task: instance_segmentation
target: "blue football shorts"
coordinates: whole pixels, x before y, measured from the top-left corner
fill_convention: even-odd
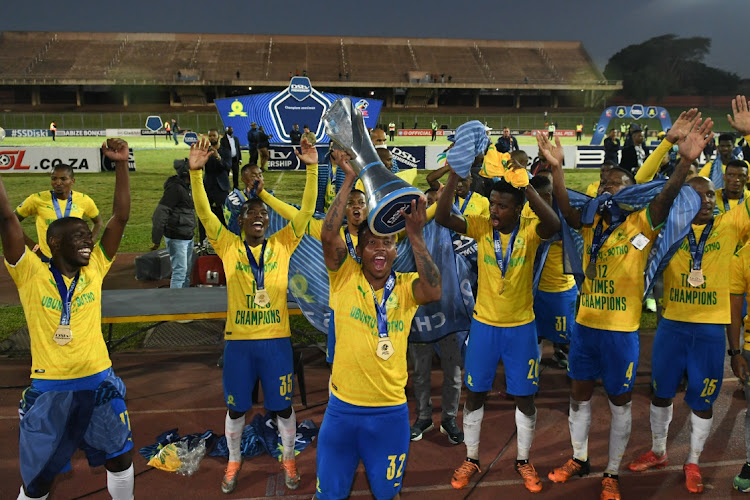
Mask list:
[[[410,442],[410,432],[408,408],[406,404],[382,407],[365,407],[348,404],[331,394],[319,433],[316,458],[317,466],[316,497],[320,500],[348,498],[359,461],[363,463],[372,493],[377,500],[390,500],[398,494],[402,486]]]
[[[290,337],[256,340],[227,340],[225,344],[223,374],[223,382],[225,402],[229,409],[239,412],[247,412],[252,406],[252,393],[256,382],[259,378],[263,391],[264,407],[271,411],[280,411],[292,406],[293,388],[293,352]]]
[[[572,331],[569,355],[568,376],[574,380],[594,380],[601,379],[608,395],[614,396],[632,391],[639,360],[639,331],[625,332],[598,329],[587,327],[576,322]]]
[[[534,299],[534,312],[538,337],[544,338],[554,343],[561,344],[566,344],[570,342],[570,335],[575,318],[575,311],[577,296],[577,287],[573,286],[570,290],[559,292],[550,292],[538,291]]]
[[[670,399],[675,397],[677,388],[686,374],[688,382],[685,399],[691,410],[702,411],[711,408],[719,394],[724,372],[725,348],[725,325],[689,323],[662,319],[658,326],[652,351],[652,386],[656,397]]]
[[[516,396],[526,396],[534,394],[538,391],[540,357],[535,322],[533,321],[523,325],[508,327],[498,327],[485,324],[473,318],[472,320],[465,360],[465,383],[468,389],[474,392],[486,392],[491,390],[498,364],[502,360],[505,370],[507,393]]]

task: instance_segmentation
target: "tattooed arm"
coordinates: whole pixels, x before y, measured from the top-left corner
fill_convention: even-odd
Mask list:
[[[436,301],[441,298],[442,288],[441,274],[437,266],[432,259],[427,249],[423,235],[423,227],[426,221],[426,205],[427,201],[425,197],[421,197],[417,200],[412,201],[411,210],[409,214],[402,212],[406,220],[406,232],[411,244],[419,278],[413,282],[413,293],[418,304],[424,304]]]
[[[357,177],[348,160],[348,156],[343,151],[335,151],[334,154],[337,165],[344,170],[346,175],[343,183],[337,195],[329,208],[323,223],[321,238],[325,263],[328,269],[334,271],[338,270],[348,255],[346,244],[341,237],[340,232],[345,214],[346,202]]]

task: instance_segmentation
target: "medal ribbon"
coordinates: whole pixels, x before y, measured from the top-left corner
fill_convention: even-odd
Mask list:
[[[513,229],[504,256],[503,253],[502,244],[499,231],[493,230],[494,249],[498,266],[500,268],[501,274],[504,279],[513,249],[514,243],[519,230],[520,224]]]
[[[261,250],[259,262],[256,261],[247,242],[244,242],[248,258],[254,278],[256,282],[256,291],[264,288],[264,255],[268,239],[264,239]]]
[[[713,226],[713,220],[711,220],[705,227],[701,236],[700,240],[696,245],[696,238],[693,229],[691,228],[687,236],[690,248],[690,252],[693,260],[692,270],[702,270],[702,261],[704,248]]]
[[[357,263],[361,263],[359,256],[356,253],[348,226],[344,227],[344,232],[345,240],[348,251],[350,255]]]
[[[604,217],[601,217],[594,232],[592,240],[590,257],[589,259],[590,265],[596,265],[598,252],[614,230],[622,224],[623,220],[614,223],[608,227],[606,231],[603,232],[603,227]]]
[[[722,190],[722,195],[724,207],[724,211],[727,212],[731,209],[730,208],[729,200],[727,196],[726,190]],[[738,205],[743,203],[744,199],[744,188],[741,196],[738,201]]]
[[[468,205],[470,199],[474,192],[470,191],[469,191],[463,203],[460,207],[460,213],[463,214],[465,210]],[[458,208],[459,195],[455,195],[454,205]]]
[[[382,300],[379,304],[375,292],[370,284],[377,314],[377,321],[379,338],[388,338],[387,321],[387,315],[386,304],[388,299],[396,284],[396,275],[394,271],[391,271],[391,273],[385,284],[383,294]]]
[[[58,219],[65,217],[69,217],[71,212],[72,204],[72,189],[69,194],[64,215],[61,211],[59,203],[57,198],[54,193],[54,191],[50,191],[54,208]]]
[[[62,274],[53,264],[50,264],[50,270],[52,273],[55,280],[62,303],[62,307],[60,325],[70,325],[70,315],[72,299],[80,274],[79,270],[71,283],[70,288],[66,287]]]

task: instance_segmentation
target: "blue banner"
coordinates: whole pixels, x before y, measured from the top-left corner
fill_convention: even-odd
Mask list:
[[[376,126],[383,102],[375,99],[320,92],[313,88],[307,77],[292,77],[289,87],[280,92],[257,94],[219,99],[214,101],[225,127],[232,126],[242,145],[247,146],[247,134],[250,129],[250,124],[254,122],[263,127],[266,134],[271,135],[271,143],[291,144],[289,132],[296,123],[303,132],[303,126],[308,125],[310,131],[314,133],[318,142],[327,144],[330,140],[325,133],[322,116],[336,99],[348,97],[362,113],[367,127],[372,129]]]
[[[629,106],[610,106],[603,111],[598,122],[590,143],[592,145],[597,145],[601,144],[607,134],[608,125],[612,119],[632,119],[637,120],[645,116],[652,119],[659,118],[662,130],[666,132],[672,125],[671,118],[668,111],[665,108],[656,106],[649,106],[645,108],[640,104],[634,104]]]
[[[425,169],[426,150],[424,146],[419,147],[415,146],[392,146],[388,148],[391,152],[394,160],[398,161],[398,167],[402,170],[412,168],[421,169]]]

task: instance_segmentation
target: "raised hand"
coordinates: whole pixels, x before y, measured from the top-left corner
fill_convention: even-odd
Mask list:
[[[427,220],[426,213],[427,200],[425,196],[421,196],[417,199],[411,201],[411,208],[408,214],[403,208],[400,211],[405,220],[405,228],[408,235],[416,234],[421,232]]]
[[[300,151],[294,148],[295,153],[298,158],[307,165],[314,164],[318,164],[318,152],[314,145],[311,144],[307,137],[303,137],[300,142]]]
[[[189,158],[188,157],[190,170],[199,170],[203,168],[209,159],[214,153],[210,146],[210,143],[206,137],[201,137],[199,141],[193,144],[190,149]]]
[[[747,98],[743,95],[737,95],[735,99],[732,100],[732,108],[734,116],[728,114],[727,119],[732,127],[744,136],[750,135],[750,110],[748,106]]]
[[[342,168],[346,175],[351,175],[357,178],[357,174],[354,169],[350,163],[350,157],[345,151],[341,150],[334,150],[331,154],[338,167]]]
[[[256,195],[256,196],[261,193],[264,189],[264,179],[261,177],[254,182],[254,186],[252,189]]]
[[[547,160],[548,164],[553,168],[561,168],[564,158],[564,153],[559,137],[555,136],[555,146],[550,142],[547,135],[538,133],[536,135],[539,150]]]
[[[122,139],[116,138],[109,138],[102,145],[102,151],[106,157],[114,162],[123,161],[128,161],[129,156],[128,143]]]
[[[700,156],[707,143],[710,141],[714,134],[711,130],[713,125],[712,119],[708,118],[701,123],[701,119],[699,114],[692,119],[689,132],[679,144],[679,153],[682,159],[691,162]]]
[[[682,112],[669,130],[666,135],[666,140],[673,144],[677,144],[680,140],[684,139],[690,131],[694,120],[697,116],[699,119],[701,115],[696,108],[692,108]]]

